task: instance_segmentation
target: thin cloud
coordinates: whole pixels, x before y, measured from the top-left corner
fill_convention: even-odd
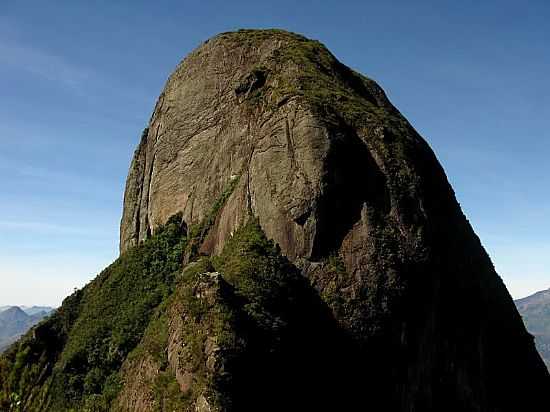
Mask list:
[[[44,234],[59,235],[67,235],[92,236],[103,235],[107,232],[104,231],[88,227],[67,226],[37,221],[4,221],[0,220],[0,229],[5,230],[22,230]]]
[[[70,192],[81,191],[88,193],[93,190],[99,191],[100,190],[104,192],[111,184],[110,182],[91,176],[79,174],[69,169],[63,170],[59,170],[26,164],[19,161],[15,161],[5,156],[0,155],[0,171],[3,171],[5,176],[10,176],[20,182],[27,181],[38,185],[42,188],[51,187],[60,188],[69,188]]]
[[[4,65],[13,67],[43,78],[43,79],[60,83],[67,87],[75,89],[81,86],[87,82],[91,76],[91,72],[68,61],[64,58],[45,51],[13,42],[9,43],[4,41],[0,41],[0,63]]]

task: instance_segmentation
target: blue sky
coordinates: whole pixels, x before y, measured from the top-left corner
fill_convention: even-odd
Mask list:
[[[299,32],[324,42],[341,61],[378,81],[398,108],[430,143],[443,165],[462,206],[514,297],[520,297],[550,286],[550,208],[548,156],[550,152],[550,56],[548,52],[550,5],[544,1],[378,1],[171,1],[28,1],[2,0],[0,20],[0,304],[57,304],[75,287],[81,287],[116,257],[124,182],[131,156],[165,81],[177,63],[199,43],[218,32],[242,28],[277,27]]]

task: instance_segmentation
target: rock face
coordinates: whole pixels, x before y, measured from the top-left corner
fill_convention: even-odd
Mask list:
[[[282,253],[297,265],[329,306],[339,324],[357,343],[357,357],[353,362],[362,366],[365,389],[365,404],[385,401],[387,411],[509,411],[542,409],[544,392],[550,379],[506,289],[459,206],[444,173],[431,149],[394,107],[376,83],[340,64],[322,44],[283,31],[242,31],[218,35],[199,47],[181,62],[166,84],[135,154],[128,177],[121,228],[121,252],[144,240],[172,215],[180,211],[187,228],[200,223],[231,181],[239,181],[218,214],[200,248],[201,254],[218,254],[232,234],[251,216],[256,217],[266,235],[280,246]],[[329,271],[327,262],[334,256],[341,258],[341,271]]]
[[[147,236],[176,212],[182,212],[186,224],[199,223],[231,179],[242,175],[239,186],[223,211],[207,251],[219,252],[227,236],[245,220],[249,210],[259,217],[266,234],[275,240],[289,257],[317,258],[336,248],[360,218],[365,201],[389,202],[382,172],[361,138],[337,113],[321,113],[315,103],[324,103],[325,97],[336,98],[343,109],[361,111],[367,108],[389,112],[402,127],[407,126],[375,83],[352,72],[337,62],[322,45],[296,36],[279,32],[245,32],[219,36],[209,41],[187,57],[178,67],[167,83],[132,162],[126,187],[124,212],[121,227],[121,251],[125,250]],[[383,130],[378,126],[368,130],[383,140]],[[374,122],[377,114],[364,112],[367,117]],[[310,103],[308,96],[319,101]],[[324,96],[327,90],[335,96]],[[354,184],[361,181],[363,187]]]

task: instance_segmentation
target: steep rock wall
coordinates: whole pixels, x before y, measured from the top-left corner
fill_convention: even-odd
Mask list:
[[[239,182],[217,217],[200,250],[202,254],[219,254],[227,240],[251,216],[257,217],[264,232],[280,246],[283,254],[299,266],[332,310],[339,323],[360,346],[356,361],[368,371],[366,380],[376,387],[372,396],[387,400],[388,410],[416,411],[435,410],[502,411],[541,406],[543,389],[550,379],[501,279],[462,212],[443,171],[431,149],[388,100],[377,84],[342,65],[319,43],[282,31],[242,31],[215,36],[188,56],[169,79],[134,158],[127,183],[121,230],[121,251],[145,239],[172,214],[181,211],[187,227],[200,222],[231,180],[239,177]],[[339,261],[336,271],[330,261],[334,258]]]

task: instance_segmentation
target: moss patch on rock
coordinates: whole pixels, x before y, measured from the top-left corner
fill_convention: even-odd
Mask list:
[[[219,213],[235,189],[240,179],[240,175],[231,178],[218,198],[214,203],[208,214],[204,217],[200,223],[192,226],[189,228],[188,241],[185,252],[185,262],[188,263],[198,259],[198,252],[200,247],[214,224]]]

